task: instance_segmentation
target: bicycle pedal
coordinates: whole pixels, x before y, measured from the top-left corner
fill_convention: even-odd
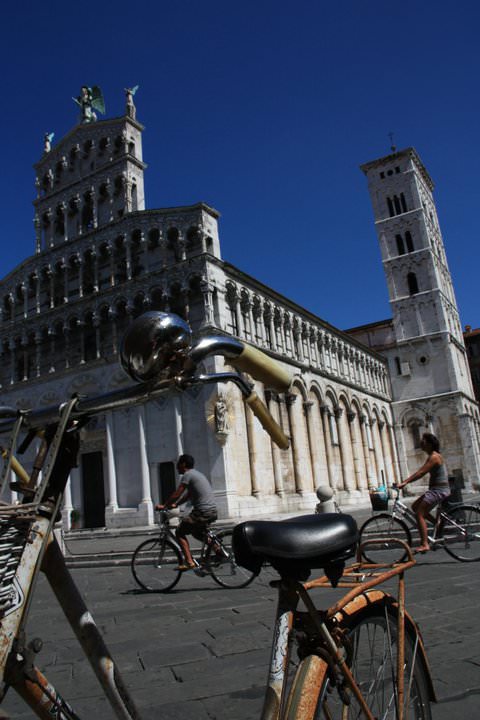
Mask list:
[[[193,569],[194,574],[199,577],[204,577],[208,575],[208,572],[204,569],[200,567]]]

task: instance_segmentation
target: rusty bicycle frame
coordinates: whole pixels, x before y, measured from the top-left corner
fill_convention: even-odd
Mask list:
[[[162,380],[146,382],[90,399],[74,397],[62,405],[38,411],[19,411],[0,407],[0,436],[9,432],[9,442],[0,452],[5,461],[0,480],[0,496],[6,491],[11,471],[19,478],[9,486],[23,496],[19,504],[0,504],[0,705],[9,687],[15,689],[41,720],[80,720],[76,713],[35,665],[35,656],[41,648],[41,639],[27,640],[25,628],[39,572],[44,573],[102,687],[104,693],[119,720],[140,720],[140,715],[126,689],[119,672],[69,572],[53,531],[71,469],[76,465],[79,446],[79,432],[92,416],[110,410],[127,407],[155,399],[169,389],[182,390],[194,384],[233,382],[240,390],[243,398],[276,444],[283,449],[289,448],[289,441],[245,378],[235,372],[196,374],[196,367],[209,355],[223,355],[231,365],[281,392],[286,391],[290,382],[283,370],[260,352],[232,338],[203,338],[175,359],[183,363],[177,375]],[[261,720],[281,720],[287,694],[287,669],[296,624],[308,618],[331,662],[342,674],[368,720],[374,719],[349,668],[341,636],[329,630],[329,621],[348,607],[355,613],[355,603],[369,595],[373,588],[397,576],[399,583],[396,603],[398,619],[397,663],[399,680],[397,687],[398,720],[403,720],[403,680],[405,623],[416,632],[416,627],[405,611],[404,571],[416,564],[407,546],[408,562],[390,567],[362,563],[359,549],[358,561],[346,570],[337,586],[350,588],[349,592],[326,612],[317,611],[308,593],[311,588],[331,586],[326,576],[307,583],[284,579],[273,583],[279,593],[267,687]],[[31,471],[27,473],[16,457],[36,437],[42,438]],[[417,633],[415,649],[423,653],[421,638]],[[298,611],[300,601],[307,608],[306,614]],[[25,436],[17,450],[17,444],[23,431]]]
[[[334,637],[328,626],[328,621],[333,619],[348,606],[352,613],[361,608],[372,589],[394,578],[398,577],[398,591],[396,600],[398,628],[396,665],[397,673],[396,702],[396,720],[403,720],[405,711],[405,691],[404,678],[405,656],[405,628],[407,619],[416,632],[415,653],[421,653],[428,672],[428,666],[422,640],[405,609],[405,572],[416,564],[409,546],[401,540],[395,541],[406,549],[407,561],[394,565],[364,563],[360,560],[363,545],[378,543],[376,539],[365,543],[357,549],[357,561],[345,569],[337,587],[351,589],[325,612],[316,608],[308,591],[317,588],[332,588],[330,580],[325,576],[304,583],[284,579],[272,582],[271,586],[278,589],[278,598],[268,679],[261,720],[280,720],[284,715],[287,698],[287,676],[294,631],[297,625],[303,625],[303,618],[308,618],[321,641],[330,663],[338,668],[361,708],[362,716],[368,720],[377,720],[368,707],[347,663],[341,637]],[[297,608],[300,600],[306,608],[306,613],[299,613]],[[430,695],[434,698],[433,687],[428,673]],[[304,693],[308,696],[310,688],[306,687]],[[386,594],[377,592],[377,598]]]

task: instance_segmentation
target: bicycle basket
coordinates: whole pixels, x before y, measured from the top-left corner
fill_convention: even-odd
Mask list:
[[[388,509],[388,496],[387,492],[370,491],[369,495],[370,495],[371,506],[373,511],[380,511]]]
[[[16,573],[35,517],[32,506],[5,505],[0,507],[0,618],[4,617],[17,604],[19,591],[16,581]]]

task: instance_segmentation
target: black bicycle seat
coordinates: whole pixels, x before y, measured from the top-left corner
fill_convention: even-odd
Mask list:
[[[301,580],[307,579],[312,569],[323,568],[328,577],[334,582],[330,575],[336,565],[332,576],[337,574],[336,570],[343,569],[345,559],[353,556],[358,538],[357,524],[351,515],[336,513],[327,513],[297,517],[282,521],[267,521],[259,520],[242,522],[233,529],[233,547],[237,564],[258,573],[263,563],[268,562],[284,577]]]

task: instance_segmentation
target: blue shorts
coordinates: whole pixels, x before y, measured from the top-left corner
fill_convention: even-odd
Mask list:
[[[431,507],[438,504],[444,500],[449,496],[451,492],[449,488],[431,488],[425,492],[422,499]]]

